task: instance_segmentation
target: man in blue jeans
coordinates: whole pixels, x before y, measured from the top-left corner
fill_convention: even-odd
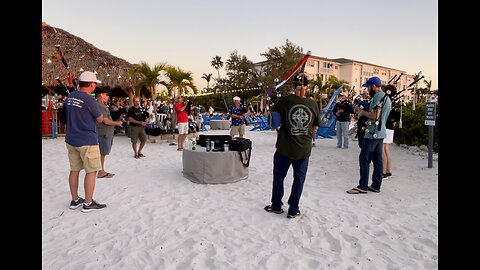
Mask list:
[[[358,186],[347,191],[350,194],[364,194],[368,192],[368,190],[374,192],[380,192],[380,188],[382,183],[383,165],[382,157],[383,139],[386,138],[386,128],[385,124],[389,113],[391,109],[391,100],[381,88],[381,80],[377,77],[370,77],[362,87],[368,87],[370,94],[373,98],[368,111],[362,110],[359,112],[358,117],[364,116],[368,117],[367,124],[365,131],[365,135],[363,139],[361,151],[359,156],[360,174],[360,178]],[[374,170],[372,176],[372,185],[368,187],[369,166],[372,161]]]
[[[274,156],[273,179],[271,205],[267,205],[264,209],[268,212],[279,214],[284,212],[282,208],[283,203],[282,200],[284,193],[284,180],[291,164],[294,171],[294,178],[288,202],[289,206],[287,218],[294,218],[300,215],[299,204],[308,167],[308,162],[312,147],[312,136],[314,136],[319,125],[319,117],[320,113],[317,104],[309,98],[305,98],[305,93],[308,89],[308,81],[304,77],[302,85],[295,86],[295,94],[289,95],[284,97],[277,102],[271,110],[277,113],[281,116],[281,125],[277,135],[276,150]]]

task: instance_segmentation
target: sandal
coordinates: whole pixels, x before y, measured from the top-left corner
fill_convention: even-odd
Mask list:
[[[293,214],[289,214],[288,213],[287,218],[294,218],[301,215],[300,211],[296,211],[298,212],[294,215]]]
[[[374,192],[378,193],[381,191],[376,189],[375,189],[370,186],[368,186],[368,190]]]
[[[141,157],[138,155],[139,154],[135,155],[134,156],[135,159],[139,159]]]
[[[368,193],[368,192],[359,188],[352,188],[351,190],[345,191],[349,194],[364,194]]]
[[[273,210],[272,206],[270,205],[268,205],[264,207],[264,210],[268,212],[272,212],[278,214],[282,214],[284,212],[283,209],[277,210]]]
[[[139,153],[138,156],[140,157],[144,157],[146,156],[141,153]]]
[[[116,174],[108,173],[102,176],[97,176],[97,178],[111,178]]]
[[[182,151],[184,149],[182,148],[177,148],[177,151]]]

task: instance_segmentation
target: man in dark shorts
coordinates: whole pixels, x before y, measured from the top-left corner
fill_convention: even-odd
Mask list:
[[[129,122],[129,126],[130,132],[129,132],[132,144],[132,147],[134,151],[134,158],[138,159],[141,157],[145,157],[142,152],[142,150],[146,142],[147,138],[145,131],[147,116],[140,106],[140,99],[136,97],[134,99],[134,106],[130,107],[127,113],[127,115]],[[137,143],[140,139],[140,145],[137,151]]]

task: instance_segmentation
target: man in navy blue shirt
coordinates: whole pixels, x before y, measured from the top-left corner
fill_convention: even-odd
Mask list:
[[[75,209],[83,204],[82,212],[87,212],[104,209],[107,205],[97,203],[93,199],[97,171],[102,170],[98,140],[97,123],[103,122],[103,116],[98,107],[97,101],[91,95],[100,81],[96,79],[96,74],[86,71],[79,76],[79,90],[71,93],[66,99],[63,105],[66,109],[66,122],[67,130],[65,139],[70,165],[69,183],[72,200],[70,204],[70,209]],[[86,174],[84,179],[85,199],[78,196],[79,174],[83,168]]]

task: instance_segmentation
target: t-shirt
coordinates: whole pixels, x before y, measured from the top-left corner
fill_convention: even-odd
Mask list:
[[[127,118],[130,117],[131,117],[135,120],[140,121],[145,121],[147,117],[146,112],[140,107],[137,108],[133,106],[131,107],[130,107],[127,113]],[[134,126],[143,126],[140,124],[129,122],[129,125]]]
[[[386,121],[391,109],[391,101],[389,97],[385,97],[382,102],[379,106],[381,109],[381,114],[380,121],[379,125],[375,125],[375,119],[368,119],[368,121],[372,122],[372,125],[367,125],[366,128],[370,131],[377,135],[376,139],[382,139],[386,138]],[[381,91],[375,94],[371,102],[369,108],[371,112],[387,93]],[[374,139],[373,135],[366,131],[364,138]],[[380,125],[380,130],[378,129]]]
[[[97,121],[97,126],[98,134],[99,136],[112,135],[114,134],[114,130],[115,126],[113,125],[107,125],[102,122],[103,123],[98,123]],[[99,108],[104,118],[106,118],[110,120],[112,120],[112,118],[110,112],[110,111],[106,105],[97,101],[98,105]]]
[[[101,113],[94,97],[91,96],[85,92],[79,91],[74,91],[68,95],[63,105],[66,109],[67,128],[65,142],[75,147],[78,147],[86,145],[98,145],[98,135],[96,118],[100,117]]]
[[[282,98],[272,107],[272,111],[280,113],[282,120],[280,128],[278,132],[276,144],[277,151],[281,154],[293,160],[298,160],[309,157],[311,153],[313,133],[312,135],[312,126],[319,126],[319,118],[320,114],[318,106],[314,101],[308,98],[302,98],[292,94]]]
[[[234,104],[229,107],[229,114],[232,115],[242,115],[243,117],[243,111],[247,109],[245,108],[243,108],[240,104],[240,107],[236,107],[235,104]],[[245,119],[243,119],[231,117],[232,121],[232,126],[241,126],[241,125],[246,123]]]
[[[179,109],[183,107],[186,104],[184,103],[175,103],[173,107],[177,115],[177,123],[184,123],[188,122],[188,115],[186,107],[183,111],[179,111]]]

